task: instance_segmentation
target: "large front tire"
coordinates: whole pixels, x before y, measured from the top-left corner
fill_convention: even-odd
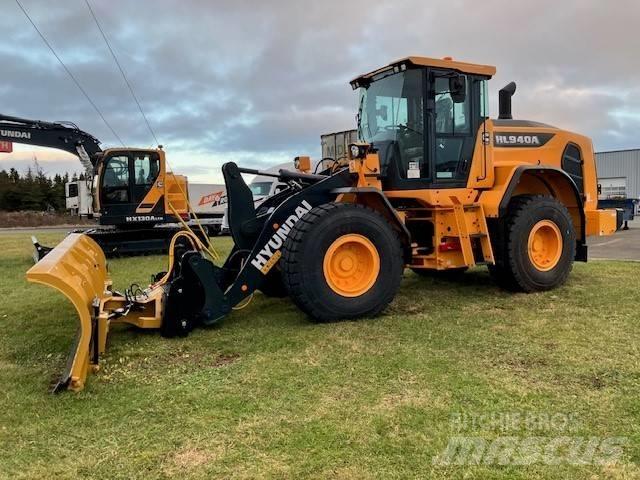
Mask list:
[[[404,267],[403,253],[397,233],[380,214],[364,206],[353,204],[331,203],[314,208],[294,226],[285,243],[281,263],[284,283],[294,303],[316,321],[331,321],[377,315],[393,300],[399,287]]]

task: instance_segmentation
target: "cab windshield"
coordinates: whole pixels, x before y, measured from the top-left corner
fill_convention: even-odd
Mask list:
[[[374,78],[371,84],[360,89],[358,116],[358,137],[378,149],[383,175],[394,157],[398,160],[399,174],[404,177],[410,169],[417,176],[422,176],[420,170],[424,169],[424,151],[423,78],[421,70],[407,70],[403,72],[381,74]]]

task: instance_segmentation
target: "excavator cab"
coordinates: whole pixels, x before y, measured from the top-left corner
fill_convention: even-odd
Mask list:
[[[146,221],[152,223],[165,220],[166,209],[163,200],[165,196],[157,194],[165,188],[165,183],[162,179],[166,170],[163,160],[158,150],[132,150],[110,149],[104,153],[98,164],[97,211],[101,213],[101,224],[139,224]],[[145,215],[140,215],[139,209],[143,211]]]

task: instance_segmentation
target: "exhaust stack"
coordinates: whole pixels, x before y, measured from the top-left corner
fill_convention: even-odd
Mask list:
[[[512,119],[512,104],[511,99],[516,91],[516,82],[511,82],[508,84],[499,91],[499,114],[498,119]]]

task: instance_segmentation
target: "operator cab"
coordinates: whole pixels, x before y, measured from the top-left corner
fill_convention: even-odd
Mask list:
[[[358,114],[358,133],[360,140],[369,144],[378,152],[381,169],[381,178],[384,190],[399,190],[433,188],[466,187],[478,129],[488,117],[487,98],[487,81],[496,72],[494,67],[453,61],[448,58],[441,60],[422,57],[407,57],[383,68],[356,78],[351,83],[352,87],[360,90]]]
[[[126,150],[110,149],[105,152],[101,162],[102,174],[99,178],[100,184],[100,207],[102,218],[106,216],[116,218],[131,216],[142,203],[156,181],[161,170],[161,162],[159,153],[155,150]],[[159,206],[164,214],[163,204],[159,202]]]

